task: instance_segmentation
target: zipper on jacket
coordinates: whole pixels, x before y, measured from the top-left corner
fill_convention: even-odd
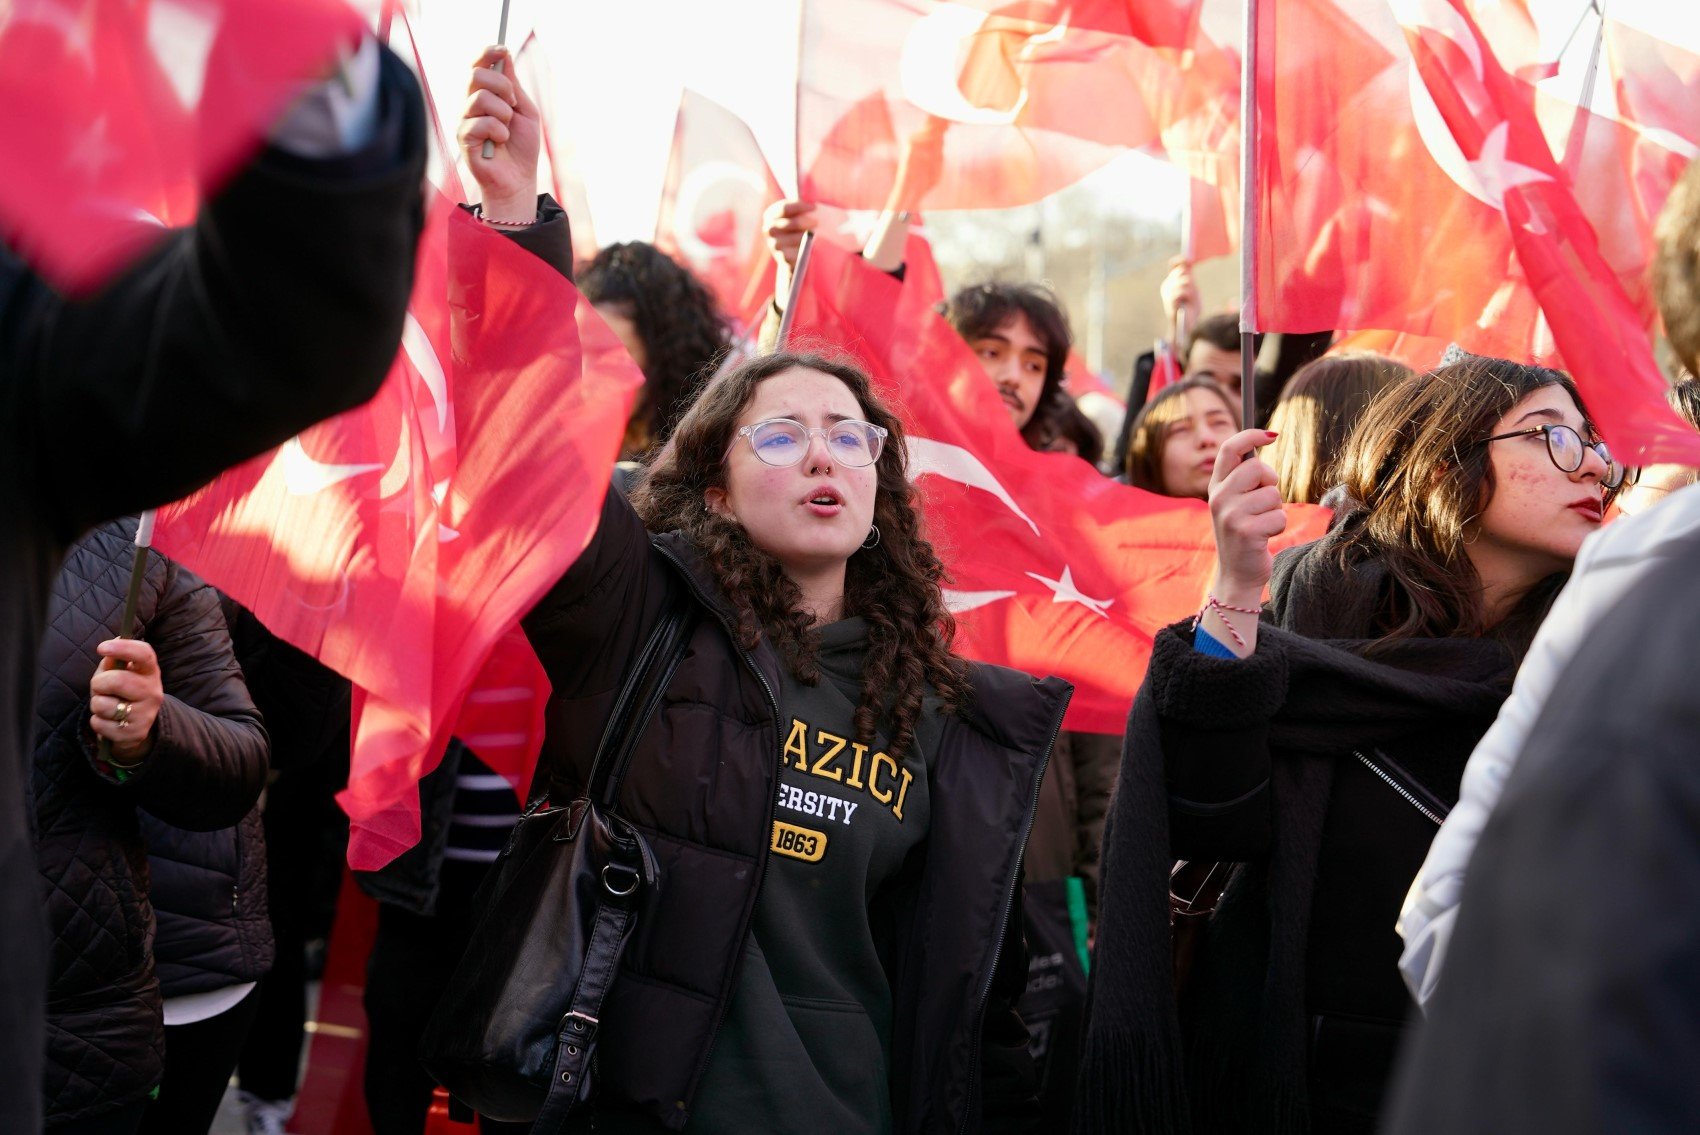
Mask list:
[[[776,728],[776,743],[783,743],[784,731],[778,699],[770,684],[755,662],[753,655],[739,644],[735,629],[698,585],[691,573],[670,551],[657,545],[651,545],[673,564],[689,589],[702,605],[715,616],[727,633],[729,640],[752,674],[756,677],[768,699]],[[770,790],[767,794],[766,817],[762,832],[755,892],[758,900],[770,857],[769,852],[775,818],[777,793]],[[729,1008],[730,998],[729,994],[719,1001],[704,1050],[687,1088],[694,1100],[694,1093],[711,1057],[713,1045]],[[744,945],[749,933],[749,922],[744,922],[738,956],[734,964],[730,989],[735,991],[739,972],[746,952]],[[776,766],[773,774],[777,780],[778,773]]]
[[[968,1088],[966,1093],[967,1109],[958,1132],[967,1133],[970,1116],[974,1113],[981,1072],[980,1057],[985,1014],[1009,925],[1027,842],[1036,818],[1036,811],[1043,779],[1060,733],[1072,693],[1071,689],[1064,697],[1051,733],[1050,742],[1039,765],[1031,799],[1025,814],[1016,869],[1010,877],[1003,904],[990,967],[976,1003],[970,1052]]]
[[[1438,826],[1443,823],[1450,809],[1432,799],[1432,795],[1420,786],[1409,786],[1400,779],[1373,761],[1361,751],[1353,750],[1353,756],[1427,818]],[[1397,769],[1385,756],[1377,751],[1377,755],[1390,767]],[[1427,802],[1419,798],[1418,792],[1431,799]]]

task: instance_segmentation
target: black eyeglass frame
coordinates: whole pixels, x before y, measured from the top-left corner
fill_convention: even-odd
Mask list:
[[[1586,442],[1575,428],[1562,423],[1546,423],[1484,438],[1484,443],[1532,435],[1536,433],[1543,434],[1549,458],[1554,467],[1567,474],[1577,471],[1585,461],[1586,451],[1591,450],[1601,458],[1606,467],[1606,474],[1601,479],[1601,484],[1609,491],[1616,492],[1638,479],[1639,471],[1623,464],[1612,456],[1607,445],[1602,441]],[[1566,468],[1560,461],[1553,443],[1553,434],[1561,430],[1576,438],[1581,456],[1572,467]],[[1616,480],[1611,479],[1615,470]]]

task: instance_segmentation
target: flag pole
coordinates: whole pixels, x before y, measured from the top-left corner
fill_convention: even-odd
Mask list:
[[[505,46],[509,14],[509,0],[502,0],[497,41],[497,46]],[[481,157],[487,160],[494,156],[494,145],[493,140],[486,138],[483,143],[481,151]],[[494,63],[493,69],[499,73],[503,70],[500,59]]]
[[[140,591],[144,582],[157,511],[149,509],[140,514],[135,535],[132,568],[124,606],[116,637],[123,639],[133,638]],[[108,738],[100,737],[97,748],[99,760],[109,763],[111,756],[111,743]],[[118,668],[128,668],[121,661]]]
[[[787,300],[774,345],[775,352],[786,350],[789,339],[795,313],[811,258],[812,246],[816,234],[811,230],[804,233],[800,244],[795,265],[792,270]]]
[[[1248,429],[1257,422],[1255,332],[1259,321],[1256,280],[1257,254],[1257,211],[1258,189],[1257,174],[1258,128],[1256,90],[1258,46],[1258,0],[1245,0],[1242,71],[1241,116],[1242,143],[1241,156],[1242,216],[1240,257],[1242,390],[1242,425]]]
[[[1599,21],[1571,128],[1567,136],[1565,151],[1561,163],[1573,183],[1578,173],[1594,95],[1603,42],[1605,0],[1590,3],[1583,16],[1590,10],[1598,15]]]
[[[1193,230],[1193,177],[1189,174],[1183,199],[1180,223],[1180,253],[1182,258],[1190,267],[1196,254]],[[1178,355],[1183,349],[1182,340],[1188,332],[1186,311],[1184,305],[1177,305],[1171,330],[1171,346]]]

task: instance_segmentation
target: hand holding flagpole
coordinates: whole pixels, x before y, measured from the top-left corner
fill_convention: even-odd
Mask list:
[[[142,512],[138,520],[131,574],[117,634],[117,639],[130,639],[134,637],[140,590],[145,577],[157,511],[149,509]],[[100,736],[97,745],[97,755],[102,762],[112,763],[112,743],[106,736]],[[127,669],[129,664],[121,660],[114,663],[114,669]],[[126,719],[129,708],[126,704]]]
[[[497,46],[505,46],[510,0],[503,0],[499,20],[499,30],[497,40]],[[481,155],[485,160],[494,157],[494,144],[493,140],[486,138],[483,143]],[[493,65],[494,69],[499,72],[503,69],[501,61],[497,61]]]

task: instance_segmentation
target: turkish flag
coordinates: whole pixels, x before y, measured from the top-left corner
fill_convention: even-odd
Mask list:
[[[337,0],[13,0],[0,7],[0,104],[6,108],[5,176],[0,178],[0,238],[54,284],[74,293],[93,289],[137,257],[162,235],[162,227],[192,222],[200,196],[217,188],[254,151],[293,96],[324,74],[339,45],[354,46],[363,27],[356,13]]]
[[[348,788],[338,797],[352,820],[348,862],[357,869],[376,869],[418,841],[418,780],[435,766],[452,731],[521,790],[536,758],[548,685],[516,622],[575,559],[590,538],[640,376],[616,339],[564,277],[439,194],[421,243],[416,285],[397,362],[376,398],[236,468],[160,514],[156,545],[247,605],[271,630],[351,679],[355,688],[353,752]]]
[[[958,618],[957,650],[968,657],[1067,678],[1077,686],[1065,725],[1072,730],[1121,733],[1158,629],[1199,608],[1215,564],[1209,508],[1202,501],[1162,497],[1113,482],[1074,456],[1035,452],[1026,446],[970,349],[931,307],[928,296],[868,266],[862,259],[825,241],[817,243],[796,312],[795,328],[804,343],[825,343],[851,354],[899,410],[908,433],[908,474],[921,493],[928,536],[951,575],[945,601]],[[1280,547],[1313,539],[1324,531],[1329,513],[1312,506],[1290,506],[1289,531],[1277,542]]]
[[[803,0],[797,113],[802,198],[859,210],[886,207],[944,209],[1004,207],[1032,202],[1069,185],[1123,152],[1156,143],[1165,124],[1186,120],[1218,93],[1205,79],[1216,74],[1211,58],[1139,40],[1128,5],[1120,0],[1016,0],[1003,4],[930,3],[925,0]],[[905,185],[892,200],[902,172]]]
[[[784,196],[750,127],[729,109],[687,88],[681,98],[655,231],[655,246],[688,267],[714,296],[721,310],[742,329],[759,321],[774,289],[775,265],[763,235],[762,216],[768,205]]]
[[[1654,452],[1643,447],[1688,444],[1671,431],[1663,401],[1632,411],[1601,385],[1605,374],[1588,354],[1607,340],[1633,358],[1618,381],[1649,395],[1644,339],[1653,314],[1643,278],[1651,249],[1651,217],[1675,170],[1668,154],[1654,161],[1646,139],[1627,126],[1548,99],[1506,71],[1541,72],[1537,40],[1521,4],[1493,6],[1493,37],[1483,35],[1467,5],[1446,0],[1414,0],[1397,6],[1415,35],[1410,39],[1383,0],[1287,0],[1261,9],[1258,72],[1260,112],[1257,288],[1260,329],[1298,331],[1372,327],[1460,345],[1471,351],[1573,367],[1612,444],[1632,460]],[[1533,198],[1556,203],[1562,195],[1564,221],[1542,235],[1507,217]],[[1577,160],[1558,170],[1541,123],[1566,144],[1575,136]],[[1660,170],[1638,193],[1632,170]],[[1560,353],[1559,324],[1581,358]],[[1587,332],[1601,316],[1608,333],[1590,341]],[[1576,288],[1591,293],[1587,303],[1574,302]]]
[[[1631,465],[1661,460],[1700,464],[1700,437],[1670,409],[1663,396],[1667,383],[1654,358],[1640,317],[1600,251],[1598,239],[1553,158],[1525,85],[1513,78],[1499,62],[1461,0],[1421,0],[1404,25],[1419,75],[1457,146],[1503,215],[1503,224],[1552,335],[1604,437]],[[1610,123],[1585,124],[1606,138]]]
[[[1603,25],[1603,62],[1610,76],[1619,116],[1656,141],[1689,157],[1700,157],[1700,55],[1689,49],[1609,17]]]

